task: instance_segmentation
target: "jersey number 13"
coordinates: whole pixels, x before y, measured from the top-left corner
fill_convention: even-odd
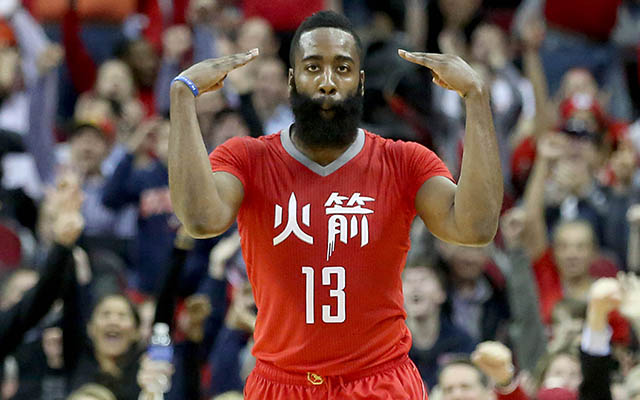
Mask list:
[[[335,314],[333,314],[330,305],[322,305],[322,321],[325,323],[342,323],[346,320],[345,297],[345,268],[341,266],[327,266],[322,269],[322,285],[327,286],[332,285],[332,275],[335,275],[336,285],[336,289],[329,289],[329,295],[336,298],[337,302],[337,309]],[[314,297],[314,290],[315,272],[313,268],[308,266],[302,266],[302,273],[306,279],[306,324],[315,324]]]

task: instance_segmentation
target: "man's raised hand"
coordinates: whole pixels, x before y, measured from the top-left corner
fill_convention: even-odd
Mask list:
[[[481,92],[484,85],[483,81],[479,74],[472,68],[461,58],[457,56],[449,54],[410,52],[400,49],[398,51],[399,56],[410,62],[424,66],[430,69],[433,75],[433,82],[444,88],[455,91],[463,98],[474,91]]]
[[[510,349],[500,342],[490,341],[486,341],[478,345],[471,356],[472,362],[486,375],[493,380],[496,385],[501,386],[508,386],[513,380],[515,369],[512,360],[512,353]]]
[[[223,87],[223,81],[229,72],[246,64],[258,56],[259,50],[256,48],[247,52],[235,54],[218,58],[205,60],[194,65],[179,74],[189,79],[195,84],[198,89],[199,93],[203,93],[219,89]],[[173,83],[176,85],[182,83]]]

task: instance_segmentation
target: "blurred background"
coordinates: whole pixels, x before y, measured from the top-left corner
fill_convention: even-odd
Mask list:
[[[500,358],[529,399],[584,398],[585,356],[583,328],[596,320],[593,309],[606,310],[607,351],[595,379],[617,400],[640,400],[640,286],[634,273],[640,272],[640,66],[640,0],[0,0],[0,313],[13,316],[11,339],[0,354],[0,399],[137,399],[141,392],[166,392],[165,399],[241,399],[242,384],[252,367],[251,338],[256,312],[235,227],[218,239],[194,240],[183,234],[170,202],[167,173],[169,94],[170,80],[195,62],[259,47],[259,59],[230,74],[223,89],[197,98],[198,117],[208,151],[234,136],[259,136],[277,132],[293,122],[287,87],[289,43],[299,23],[317,10],[332,9],[350,18],[364,43],[366,81],[362,127],[385,137],[418,142],[434,150],[457,176],[464,149],[465,108],[461,97],[432,83],[430,71],[399,59],[396,49],[457,54],[475,68],[488,82],[504,177],[505,193],[500,233],[487,248],[465,248],[440,242],[416,223],[404,278],[407,322],[415,340],[411,355],[430,389],[447,376],[437,373],[459,357],[482,354]],[[142,362],[157,322],[171,327],[173,374]],[[505,394],[478,378],[478,393],[460,394],[442,382],[431,398],[456,399],[490,399]],[[476,372],[497,381],[501,376],[479,360]],[[71,249],[66,261],[56,256],[60,246]],[[503,343],[504,347],[476,348],[487,341]],[[81,217],[81,228],[72,229],[71,216]]]

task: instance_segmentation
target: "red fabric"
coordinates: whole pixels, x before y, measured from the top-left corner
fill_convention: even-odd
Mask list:
[[[538,400],[577,400],[578,398],[577,393],[563,388],[555,388],[553,389],[543,389],[538,392],[537,397]]]
[[[517,145],[512,154],[511,159],[511,165],[512,181],[518,182],[523,188],[527,180],[535,159],[537,149],[536,148],[536,139],[530,136],[525,138]]]
[[[601,106],[594,97],[583,93],[578,93],[565,100],[560,104],[561,124],[565,122],[573,116],[577,111],[589,111],[594,117],[599,125],[599,128],[603,130],[608,127],[608,121],[606,115]]]
[[[121,23],[131,14],[136,10],[137,4],[137,0],[76,0],[77,4],[76,9],[82,21],[92,21],[114,23]],[[33,0],[31,3],[31,11],[38,20],[48,22],[57,22],[61,20],[70,8],[71,0]]]
[[[149,23],[143,31],[143,35],[147,40],[158,52],[162,50],[163,19],[161,11],[157,0],[140,0],[138,6],[138,12],[147,16]]]
[[[540,311],[543,322],[548,325],[551,323],[551,319],[554,306],[558,302],[564,298],[562,285],[557,267],[553,258],[553,253],[550,247],[539,259],[534,262],[533,267],[539,294]],[[609,323],[613,331],[612,342],[628,345],[630,341],[630,325],[616,310],[609,315]],[[595,261],[590,270],[591,277],[597,278],[611,276],[610,271],[603,275],[594,275],[594,273],[602,273],[603,271],[609,271],[609,268],[604,268],[599,263],[606,262],[601,259]]]
[[[325,4],[324,0],[307,0],[303,1],[295,0],[271,0],[267,1],[261,0],[243,0],[242,7],[245,17],[248,18],[257,16],[266,19],[276,31],[295,31],[300,23],[307,17],[324,8]]]
[[[596,40],[607,41],[612,30],[616,23],[618,6],[622,3],[622,0],[547,0],[545,4],[545,16],[548,23],[569,30],[584,34]]]
[[[325,176],[316,173],[286,151],[282,142],[292,145],[288,137],[277,134],[256,138],[232,138],[209,155],[213,171],[224,171],[235,175],[244,185],[244,199],[237,218],[243,253],[258,309],[253,351],[256,358],[292,372],[313,371],[322,375],[341,375],[379,365],[407,354],[412,342],[404,318],[401,274],[409,247],[409,232],[416,213],[414,196],[426,180],[434,176],[452,177],[446,167],[434,153],[419,144],[388,140],[367,132],[362,135],[364,142],[362,149],[340,168]],[[342,321],[331,320],[338,315],[343,315]],[[344,290],[338,290],[339,282],[343,282]]]
[[[187,22],[186,15],[189,4],[189,0],[173,0],[173,24],[184,24]]]
[[[144,107],[146,116],[149,117],[153,116],[155,113],[155,94],[153,88],[139,88],[138,93],[138,100],[140,100]]]
[[[130,301],[136,305],[139,305],[145,302],[150,300],[150,296],[143,293],[134,288],[130,287],[125,288],[125,293],[127,297]]]
[[[351,379],[341,376],[321,376],[304,373],[297,375],[289,374],[259,361],[247,380],[245,387],[244,398],[248,400],[282,400],[286,399],[311,400],[326,398],[337,400],[427,400],[426,389],[417,369],[411,360],[405,356],[400,359],[383,365],[361,378]]]
[[[497,398],[497,400],[529,400],[529,398],[519,385],[514,391],[508,394],[502,394],[498,392],[496,392]]]
[[[92,89],[97,77],[97,68],[92,58],[88,53],[80,36],[80,21],[78,15],[73,9],[69,9],[65,14],[63,19],[62,28],[63,43],[65,50],[65,60],[69,70],[71,79],[76,92],[81,93]]]
[[[14,230],[0,223],[0,243],[2,244],[0,247],[0,267],[4,268],[8,267],[12,268],[18,266],[21,260],[22,251],[20,239]]]
[[[4,19],[0,18],[0,48],[5,46],[12,47],[16,45],[16,39],[12,29],[8,23]]]

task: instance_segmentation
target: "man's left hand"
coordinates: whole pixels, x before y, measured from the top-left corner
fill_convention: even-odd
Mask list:
[[[471,93],[482,93],[484,87],[484,83],[480,75],[461,58],[457,56],[449,54],[410,52],[400,49],[398,51],[399,56],[406,60],[426,67],[430,69],[433,75],[433,82],[444,88],[456,91],[460,96],[464,98]]]

